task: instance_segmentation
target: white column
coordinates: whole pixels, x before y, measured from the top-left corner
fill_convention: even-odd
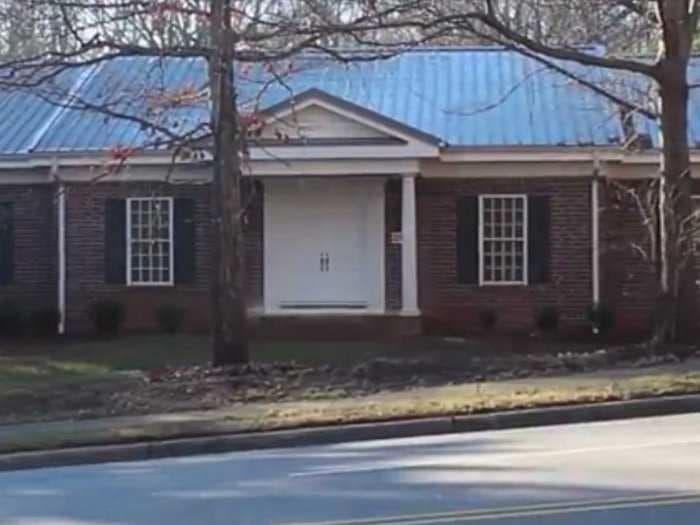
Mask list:
[[[407,175],[402,178],[402,315],[418,315],[418,289],[417,266],[417,242],[416,209],[415,175]]]

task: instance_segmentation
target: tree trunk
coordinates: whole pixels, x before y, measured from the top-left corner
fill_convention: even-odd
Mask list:
[[[660,63],[659,87],[662,106],[661,117],[661,130],[663,143],[662,190],[663,197],[669,199],[666,210],[660,209],[663,215],[660,248],[661,267],[656,337],[657,341],[666,341],[690,335],[695,324],[697,293],[692,262],[683,257],[682,233],[679,228],[680,222],[692,212],[692,183],[690,175],[690,154],[688,140],[688,105],[689,101],[688,66],[691,48],[692,32],[687,14],[677,0],[667,0],[662,9],[664,55]],[[663,190],[664,184],[669,191]]]
[[[244,363],[249,361],[246,302],[244,279],[241,183],[241,157],[243,142],[241,135],[235,98],[233,60],[233,40],[230,25],[231,16],[229,0],[212,0],[212,56],[210,60],[210,80],[212,95],[212,128],[214,136],[214,159],[212,193],[213,224],[211,290],[211,312],[213,361],[215,365]]]

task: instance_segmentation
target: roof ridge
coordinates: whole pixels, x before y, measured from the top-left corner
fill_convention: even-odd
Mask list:
[[[462,44],[458,45],[427,45],[405,46],[406,47],[386,45],[349,47],[342,46],[331,48],[333,52],[349,54],[359,54],[387,52],[391,52],[400,55],[402,54],[440,52],[451,53],[478,51],[479,52],[512,52],[517,53],[518,51],[509,46],[492,44]],[[304,55],[327,56],[329,59],[334,57],[326,51],[325,50],[309,50],[305,50],[300,54]],[[588,43],[570,47],[575,49],[584,50],[598,51],[602,46]]]

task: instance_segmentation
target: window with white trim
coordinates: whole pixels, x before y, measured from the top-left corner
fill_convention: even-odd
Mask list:
[[[143,286],[173,285],[174,268],[173,237],[173,198],[129,198],[127,202],[127,277],[128,285]]]
[[[527,269],[527,197],[523,195],[480,195],[479,200],[479,218],[480,228],[479,233],[480,261],[480,285],[520,285],[527,284],[528,267]]]

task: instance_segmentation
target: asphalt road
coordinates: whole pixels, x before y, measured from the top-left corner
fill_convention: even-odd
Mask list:
[[[556,524],[587,525],[697,525],[700,521],[700,414],[613,422],[356,443],[327,446],[126,463],[0,473],[0,524],[7,525],[212,525],[283,524],[424,525],[443,524],[548,525]]]

